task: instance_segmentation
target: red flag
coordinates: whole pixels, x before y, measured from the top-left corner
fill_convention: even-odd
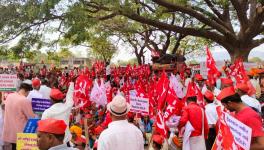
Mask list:
[[[157,104],[155,100],[155,96],[154,91],[155,93],[154,86],[155,86],[154,83],[150,83],[148,92],[149,104],[149,114],[151,118],[154,116],[155,116],[155,112],[154,111],[156,104]]]
[[[196,83],[195,86],[195,93],[197,97],[197,104],[201,106],[202,107],[206,106],[205,105],[205,103],[202,92],[201,91],[198,87]]]
[[[162,115],[161,111],[158,111],[156,123],[156,131],[164,137],[167,137],[168,131],[167,133],[166,124],[165,123],[163,113]]]
[[[168,107],[167,105],[166,110],[164,114],[164,120],[166,121],[174,114],[180,114],[181,111],[183,106],[181,102],[176,95],[175,91],[173,89],[169,88],[167,98],[166,96],[166,100],[168,104]]]
[[[220,106],[219,106],[215,109],[217,109],[217,112],[219,120],[219,130],[217,136],[215,140],[215,142],[212,148],[212,150],[237,150],[239,149],[237,145],[235,143],[234,138],[230,129],[227,125],[224,119],[224,115],[222,111]]]
[[[90,90],[91,88],[92,82],[88,77],[84,75],[80,75],[76,80],[74,91],[74,100],[76,105],[80,105],[83,106],[89,104],[90,104],[89,95]]]
[[[203,107],[205,104],[204,99],[203,101],[203,96],[200,89],[198,87],[192,80],[191,83],[190,81],[187,87],[187,91],[186,95],[184,99],[184,103],[188,97],[196,96],[197,98],[197,104],[198,104]]]
[[[215,61],[208,47],[206,47],[206,51],[207,55],[206,63],[208,72],[207,73],[208,80],[212,83],[216,83],[216,79],[219,77],[220,73],[216,67]]]
[[[158,109],[161,110],[164,108],[166,96],[168,91],[169,85],[169,79],[168,79],[166,74],[165,71],[163,71],[159,80],[156,86],[156,90],[158,95],[157,98],[158,105]]]
[[[245,69],[243,63],[242,59],[236,59],[233,65],[230,67],[231,71],[231,75],[234,77],[235,77],[237,83],[245,83],[247,84],[249,88],[248,95],[250,95],[250,96],[255,94],[256,92],[256,90],[251,83],[248,77]]]
[[[113,122],[112,121],[109,111],[108,113],[107,111],[104,122],[100,125],[104,128],[107,128],[109,123]]]

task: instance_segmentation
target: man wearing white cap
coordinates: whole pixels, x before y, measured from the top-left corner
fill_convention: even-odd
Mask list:
[[[123,96],[119,95],[118,95],[113,98],[113,100],[107,105],[107,109],[110,113],[112,120],[112,122],[108,125],[108,129],[104,130],[101,134],[98,141],[98,150],[123,150],[127,149],[136,150],[144,150],[144,144],[143,135],[141,131],[135,126],[131,124],[126,120],[126,116],[130,109],[130,105],[126,102],[126,100]]]

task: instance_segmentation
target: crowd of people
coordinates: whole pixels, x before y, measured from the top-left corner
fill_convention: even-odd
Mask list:
[[[75,68],[71,69],[67,68],[59,69],[55,67],[48,69],[45,65],[41,68],[19,66],[19,67],[6,69],[0,68],[0,74],[17,74],[18,79],[17,84],[17,91],[13,92],[1,92],[0,127],[1,138],[0,142],[1,146],[0,149],[9,150],[16,150],[17,133],[23,132],[25,125],[30,118],[39,118],[37,133],[38,137],[37,143],[39,150],[65,150],[69,149],[90,150],[123,150],[127,149],[136,150],[151,149],[158,150],[162,149],[211,150],[214,145],[219,129],[219,109],[230,114],[243,123],[252,129],[251,146],[251,150],[264,150],[263,114],[264,90],[264,69],[255,69],[248,72],[248,76],[250,83],[239,83],[233,78],[226,76],[224,70],[221,76],[214,81],[206,80],[201,74],[193,74],[189,68],[185,68],[182,72],[173,71],[165,73],[164,70],[159,71],[153,70],[150,65],[118,67],[110,67],[109,63],[96,62],[91,68]],[[163,95],[163,91],[159,91],[160,86],[159,81],[165,75],[168,80],[167,93],[171,87],[173,93],[177,96],[177,102],[183,105],[177,105],[178,110],[173,112],[164,123],[164,129],[167,134],[160,133],[159,112],[161,111],[165,112],[169,102],[168,93],[164,97],[164,105],[160,104],[159,99]],[[139,95],[149,99],[149,114],[129,110],[131,106],[129,103],[129,94],[132,89]],[[52,106],[40,114],[33,112],[31,101],[34,98],[50,99]],[[190,131],[188,146],[187,148],[183,138],[189,124],[194,129]],[[100,95],[93,94],[95,86],[102,91]],[[196,89],[200,94],[196,92],[190,92],[190,88],[191,82]],[[254,88],[253,93],[248,91],[252,91],[252,87]],[[85,86],[83,86],[85,80]]]

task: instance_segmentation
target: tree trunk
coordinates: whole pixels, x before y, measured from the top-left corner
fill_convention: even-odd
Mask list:
[[[250,48],[231,48],[230,50],[230,47],[227,51],[229,52],[231,59],[231,60],[233,63],[235,59],[238,58],[242,58],[244,62],[248,62],[248,56],[251,50]]]
[[[136,54],[137,61],[140,66],[142,63],[142,56],[138,54]]]

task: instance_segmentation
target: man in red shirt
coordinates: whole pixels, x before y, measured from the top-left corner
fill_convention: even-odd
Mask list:
[[[183,113],[180,120],[178,128],[181,130],[181,128],[185,126],[187,123],[189,121],[194,129],[195,130],[191,132],[190,139],[190,145],[191,149],[195,147],[195,149],[203,150],[207,149],[205,147],[205,142],[204,138],[206,138],[209,130],[206,116],[204,110],[195,102],[197,102],[197,98],[195,95],[187,98],[187,100],[188,106],[187,106],[183,109]]]
[[[219,95],[218,94],[218,99],[222,101],[221,102],[225,108],[226,108],[230,111],[234,111],[235,113],[235,118],[242,122],[243,123],[248,126],[252,129],[252,137],[250,150],[263,150],[264,148],[264,134],[262,126],[262,123],[260,115],[251,108],[245,105],[242,101],[240,97],[235,91],[233,87],[229,87],[224,89],[223,89]]]

